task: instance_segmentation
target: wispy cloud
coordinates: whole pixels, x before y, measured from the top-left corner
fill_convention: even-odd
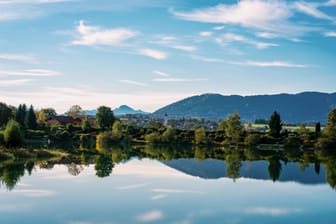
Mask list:
[[[197,47],[193,46],[185,45],[176,45],[172,46],[172,48],[180,50],[189,52],[193,52],[197,50]]]
[[[170,77],[171,75],[167,73],[157,70],[154,70],[153,73],[162,77]]]
[[[226,27],[224,26],[215,26],[214,28],[213,26],[213,30],[218,30],[216,31],[221,30],[222,30]]]
[[[160,188],[156,189],[152,189],[152,192],[159,193],[183,193],[198,194],[206,194],[206,192],[200,191],[185,190],[181,189],[177,189],[161,188],[163,189]]]
[[[262,38],[269,39],[273,39],[278,37],[278,35],[273,33],[265,32],[260,32],[256,33],[256,36]]]
[[[80,37],[76,40],[72,41],[73,46],[74,45],[83,45],[88,46],[101,45],[118,46],[123,45],[125,41],[138,35],[138,33],[139,32],[124,28],[108,29],[104,29],[97,26],[92,26],[86,25],[84,21],[82,19],[77,27],[77,31]]]
[[[136,184],[132,185],[129,185],[117,187],[116,189],[121,190],[130,190],[142,188],[148,185],[146,184]]]
[[[208,31],[202,31],[204,32],[200,32],[199,35],[204,37],[208,37],[212,36],[213,33]]]
[[[205,57],[197,55],[191,55],[191,57],[194,61],[195,60],[206,62],[226,62],[222,59],[218,58],[213,58]]]
[[[28,190],[13,190],[12,193],[16,193],[21,194],[27,197],[48,197],[53,196],[57,193],[56,192],[47,190],[37,189],[32,189]]]
[[[218,44],[222,44],[226,45],[233,42],[239,42],[247,44],[253,45],[260,49],[264,49],[266,48],[279,46],[278,44],[272,43],[261,42],[250,39],[241,35],[239,35],[232,33],[225,33],[225,34],[215,39]]]
[[[295,2],[294,5],[295,9],[300,12],[304,13],[308,15],[319,19],[323,19],[332,20],[332,18],[326,14],[319,10],[318,9],[319,4],[313,3],[309,3],[301,1],[299,2]]]
[[[289,22],[289,18],[293,16],[293,13],[290,6],[284,1],[276,0],[272,1],[256,0],[242,0],[234,4],[219,4],[213,7],[198,9],[188,12],[183,12],[171,11],[175,16],[181,19],[200,22],[209,23],[235,24],[247,27],[280,32],[288,32],[297,31],[301,29],[305,30],[308,27],[300,27]]]
[[[293,68],[304,68],[309,67],[308,65],[300,64],[296,64],[288,62],[282,61],[252,61],[240,62],[236,62],[230,61],[232,62],[228,62],[229,64],[247,66],[264,67],[276,67]]]
[[[127,84],[132,85],[138,86],[142,86],[143,87],[148,85],[145,83],[132,80],[129,80],[125,79],[123,80],[118,80],[118,82]]]
[[[56,76],[61,74],[57,71],[44,69],[28,69],[24,70],[0,70],[0,76],[37,76],[41,77]]]
[[[136,218],[137,221],[142,222],[151,222],[161,220],[164,218],[164,215],[162,211],[158,210],[154,210],[143,214],[138,215]]]
[[[330,0],[323,5],[327,6],[336,6],[336,0]]]
[[[299,213],[303,212],[302,211],[302,209],[294,208],[280,208],[262,207],[258,207],[254,208],[248,208],[244,210],[245,215],[246,214],[253,215],[261,215],[278,216],[284,216]]]
[[[165,198],[168,196],[165,194],[159,194],[158,195],[154,195],[152,198],[151,196],[151,200],[156,201],[156,200],[160,200]]]
[[[149,57],[159,60],[163,60],[167,58],[168,57],[167,53],[154,49],[148,48],[138,49],[138,54]]]
[[[324,33],[324,36],[329,37],[336,37],[336,31],[332,31]]]
[[[0,54],[0,60],[4,60],[17,61],[27,63],[33,64],[37,64],[38,62],[34,57],[20,54]]]
[[[195,82],[206,81],[209,79],[199,78],[194,78],[190,79],[186,78],[155,78],[151,81],[158,82]]]
[[[0,80],[0,86],[4,87],[19,86],[24,85],[33,81],[32,79],[15,79],[11,80]]]
[[[79,0],[0,0],[0,5],[3,4],[38,4],[53,3],[66,2],[77,1]]]

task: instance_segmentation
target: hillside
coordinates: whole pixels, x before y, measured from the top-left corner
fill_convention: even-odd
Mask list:
[[[119,116],[131,114],[148,114],[148,113],[141,110],[136,110],[126,105],[121,105],[120,107],[113,109],[114,115]],[[84,111],[86,115],[95,116],[97,112],[97,110],[95,109],[91,110],[86,110]]]
[[[336,93],[328,94],[329,93],[309,92],[305,92],[297,94],[286,94],[266,95],[244,96],[235,95],[227,96],[216,94],[206,94],[197,96],[193,96],[166,106],[154,112],[152,116],[159,117],[163,117],[166,113],[169,118],[203,118],[212,120],[225,119],[227,115],[237,111],[240,115],[242,120],[246,122],[253,122],[258,118],[268,119],[272,113],[272,112],[277,111],[279,112],[283,121],[288,123],[317,122],[319,121],[325,123],[327,115],[331,109],[336,107]]]

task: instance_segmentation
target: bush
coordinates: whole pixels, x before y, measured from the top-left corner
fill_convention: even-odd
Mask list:
[[[0,132],[0,144],[3,144],[4,142],[4,137],[2,132]]]
[[[21,132],[19,123],[13,120],[10,120],[7,124],[5,130],[3,134],[4,138],[4,142],[7,146],[12,147],[17,147],[22,145],[23,143],[23,137]]]
[[[286,138],[284,142],[284,146],[287,147],[297,147],[301,146],[301,142],[299,138],[294,136],[290,136]]]
[[[151,144],[159,143],[160,141],[160,135],[158,133],[154,132],[150,134],[147,134],[145,137],[146,142],[147,142]]]
[[[261,138],[259,134],[252,134],[248,135],[245,139],[245,144],[249,146],[255,146],[261,143]]]

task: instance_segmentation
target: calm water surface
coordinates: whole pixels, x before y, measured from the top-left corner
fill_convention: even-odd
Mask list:
[[[306,164],[304,168],[299,163],[291,162],[285,164],[281,161],[276,167],[270,166],[270,162],[263,160],[247,162],[241,162],[237,167],[239,176],[235,176],[231,166],[236,167],[222,160],[210,159],[201,160],[191,159],[184,159],[162,160],[133,157],[125,161],[115,164],[108,164],[77,165],[72,163],[65,165],[55,164],[51,166],[35,163],[32,170],[27,168],[27,164],[18,166],[25,166],[23,173],[17,174],[23,170],[11,164],[8,168],[1,167],[2,182],[0,190],[0,217],[1,223],[36,223],[95,224],[130,223],[167,223],[178,224],[201,223],[334,223],[336,216],[336,192],[326,181],[326,173],[322,165],[317,171],[315,164]],[[27,170],[31,170],[30,176]]]

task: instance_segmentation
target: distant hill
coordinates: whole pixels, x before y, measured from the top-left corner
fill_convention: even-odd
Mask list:
[[[129,114],[150,114],[141,110],[136,110],[126,105],[121,105],[121,106],[113,110],[114,114],[115,115],[117,116]]]
[[[266,95],[244,96],[236,95],[226,96],[218,94],[206,94],[197,96],[193,96],[174,103],[164,107],[154,112],[152,116],[159,117],[163,117],[166,113],[169,118],[203,118],[212,120],[225,119],[227,115],[236,112],[240,114],[242,120],[246,122],[253,122],[259,118],[268,119],[274,111],[278,111],[280,114],[283,121],[288,123],[317,122],[319,121],[325,123],[327,115],[330,111],[332,109],[336,107],[336,93],[328,94],[329,93],[309,92],[304,92],[297,94],[286,94]]]
[[[114,114],[114,115],[119,116],[129,114],[150,114],[141,110],[135,110],[132,108],[126,105],[121,105],[121,106],[113,110]],[[84,111],[86,115],[93,116],[95,116],[97,112],[97,110],[95,109],[91,110],[86,110]]]
[[[215,179],[222,178],[227,176],[226,172],[227,166],[226,162],[220,160],[208,159],[203,161],[199,161],[194,159],[176,159],[178,160],[164,161],[160,161],[164,164],[170,167],[187,174],[193,176],[199,177],[203,179]],[[303,172],[300,168],[300,165],[297,163],[292,163],[290,162],[286,164],[282,163],[280,176],[278,181],[285,182],[292,181],[305,184],[321,184],[326,183],[326,174],[324,169],[322,165],[319,175],[316,173],[313,164],[310,164]],[[242,162],[242,165],[240,169],[240,173],[239,177],[251,178],[261,180],[269,180],[271,179],[268,172],[268,161],[254,161],[252,162]]]

